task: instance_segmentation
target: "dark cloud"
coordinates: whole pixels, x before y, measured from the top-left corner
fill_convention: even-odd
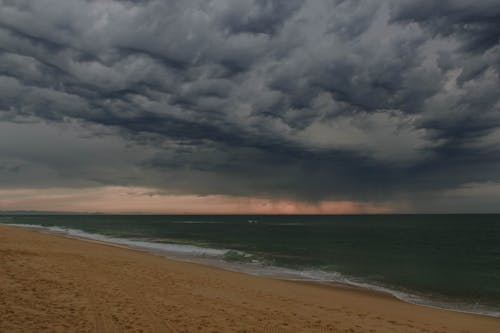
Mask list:
[[[63,144],[57,146],[58,153],[37,154],[21,144],[17,150],[3,146],[0,173],[11,186],[85,186],[92,184],[137,185],[154,187],[174,193],[255,195],[289,197],[307,200],[340,199],[380,201],[403,197],[417,206],[423,195],[432,196],[473,183],[477,184],[500,181],[500,128],[500,7],[497,1],[340,1],[264,1],[258,0],[166,1],[0,0],[0,119],[4,128],[24,128],[3,139],[20,143],[32,129],[42,145],[53,141],[46,128],[70,127],[76,134],[66,139],[80,147],[102,143],[103,156],[117,152],[115,158],[96,159],[86,148],[82,151]],[[16,165],[18,177],[6,177]],[[81,132],[97,134],[95,138],[83,138]]]
[[[408,21],[418,22],[424,25],[437,35],[447,36],[458,35],[461,39],[465,50],[469,51],[482,52],[490,48],[496,47],[500,41],[500,6],[498,1],[490,0],[482,0],[473,2],[461,0],[433,1],[429,0],[419,1],[409,1],[405,0],[396,2],[392,17],[393,21]]]
[[[235,1],[224,6],[222,11],[219,15],[218,19],[220,23],[220,29],[231,34],[247,33],[260,34],[273,34],[277,32],[291,15],[300,8],[302,4],[302,0],[255,0],[253,1]]]

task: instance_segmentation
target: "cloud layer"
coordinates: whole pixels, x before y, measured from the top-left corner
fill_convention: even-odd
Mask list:
[[[500,4],[493,0],[404,1],[322,0],[188,0],[182,1],[0,0],[0,177],[3,187],[37,187],[142,186],[173,194],[228,195],[296,199],[308,201],[335,200],[383,201],[406,200],[423,211],[432,204],[432,198],[473,183],[475,187],[500,181]]]

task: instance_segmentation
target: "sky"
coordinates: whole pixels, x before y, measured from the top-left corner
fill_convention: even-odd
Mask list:
[[[0,210],[27,210],[168,213],[340,213],[500,213],[500,2],[496,0],[379,0],[36,0],[0,0]]]

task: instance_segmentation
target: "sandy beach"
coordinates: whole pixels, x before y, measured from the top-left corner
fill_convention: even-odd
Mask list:
[[[496,318],[434,309],[408,304],[388,296],[359,290],[262,278],[195,264],[175,261],[140,251],[13,227],[0,226],[0,332],[308,332],[456,332],[461,333],[500,332],[500,319]]]

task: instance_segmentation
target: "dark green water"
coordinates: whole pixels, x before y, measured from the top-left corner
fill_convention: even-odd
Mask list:
[[[420,302],[478,312],[500,312],[500,215],[402,215],[348,216],[138,216],[73,215],[69,216],[22,216],[0,217],[2,223],[26,224],[75,229],[93,234],[158,243],[191,244],[208,248],[237,250],[246,253],[231,252],[220,256],[228,261],[235,260],[265,269],[269,267],[280,267],[299,272],[307,272],[306,277],[313,279],[349,282],[387,288],[403,295],[409,294],[419,296]]]

